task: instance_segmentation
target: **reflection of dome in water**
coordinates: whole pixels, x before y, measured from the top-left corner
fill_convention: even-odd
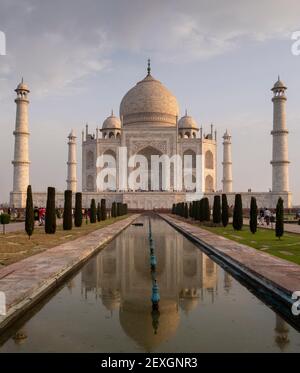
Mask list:
[[[290,341],[289,338],[289,328],[287,324],[281,317],[276,314],[276,325],[275,330],[276,334],[275,339],[276,344],[277,344],[281,351],[284,351]]]
[[[198,304],[199,298],[197,291],[197,289],[182,289],[180,292],[180,307],[185,313],[189,313],[191,311],[196,308],[197,304]]]
[[[101,299],[102,297],[102,303],[106,308],[107,310],[112,311],[119,308],[120,304],[120,298],[121,298],[119,290],[115,289],[103,289]]]
[[[179,314],[177,308],[176,302],[172,300],[160,300],[160,314],[158,320],[158,327],[155,335],[151,310],[151,302],[139,301],[135,299],[129,302],[125,302],[120,309],[119,315],[120,319],[120,323],[125,333],[140,346],[146,351],[153,351],[161,344],[175,335],[179,324]]]
[[[180,308],[187,314],[197,307],[198,303],[198,298],[183,298],[185,299],[180,299],[179,305],[180,303]]]

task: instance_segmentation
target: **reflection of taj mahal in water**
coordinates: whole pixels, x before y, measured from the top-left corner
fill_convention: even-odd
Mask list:
[[[180,320],[184,317],[192,317],[192,313],[207,312],[207,305],[214,303],[214,307],[219,307],[221,298],[236,294],[231,275],[221,269],[206,255],[180,234],[175,235],[170,227],[161,227],[161,222],[153,218],[152,222],[157,260],[157,281],[159,286],[161,299],[159,306],[160,313],[158,318],[153,317],[151,301],[151,292],[152,284],[150,270],[147,229],[131,227],[135,230],[119,236],[106,248],[82,269],[81,285],[82,297],[94,297],[100,299],[104,307],[113,317],[117,317],[124,333],[141,348],[146,351],[153,351],[160,345],[173,338],[180,329]],[[289,328],[286,322],[276,315],[274,333],[274,342],[283,351],[289,343]]]
[[[147,249],[147,235],[144,228],[136,228],[135,234],[140,233],[135,239],[130,234],[117,237],[114,244],[109,246],[92,261],[85,266],[82,273],[82,291],[86,293],[91,292],[100,297],[107,310],[119,313],[120,323],[126,334],[147,350],[151,350],[174,334],[178,328],[180,319],[179,306],[186,314],[194,309],[206,293],[212,302],[217,286],[218,273],[216,264],[199,250],[195,250],[194,245],[183,245],[183,239],[182,235],[177,235],[175,240],[172,232],[159,231],[159,221],[153,220],[154,229],[159,233],[155,235],[157,262],[157,280],[160,290],[161,299],[159,308],[160,314],[157,327],[151,315],[151,280],[149,262],[149,254]],[[227,284],[230,288],[230,276],[227,274]]]

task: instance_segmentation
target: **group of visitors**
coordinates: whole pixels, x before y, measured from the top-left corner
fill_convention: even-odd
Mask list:
[[[35,207],[34,210],[34,219],[37,225],[43,226],[45,223],[45,219],[46,209],[44,207],[40,208]]]
[[[275,216],[276,216],[274,212],[266,208],[261,208],[259,212],[258,220],[258,224],[263,226],[264,225],[266,224],[268,227],[271,223],[271,228],[273,228],[273,224],[275,223]]]
[[[42,226],[46,225],[45,224],[45,222],[46,208],[42,207],[41,208],[35,207],[34,210],[34,219],[37,225]],[[88,219],[90,215],[90,209],[84,209],[82,210],[83,218]],[[57,209],[57,217],[60,218],[61,218],[63,213],[63,209]],[[74,209],[72,209],[72,216],[74,216]]]

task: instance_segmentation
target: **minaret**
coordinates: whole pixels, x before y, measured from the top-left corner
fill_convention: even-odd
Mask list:
[[[226,193],[231,193],[232,191],[232,165],[231,144],[231,137],[228,132],[227,129],[223,137],[223,163],[222,161],[223,169],[223,177],[222,181],[223,185],[223,192]]]
[[[68,142],[68,160],[67,164],[68,168],[67,175],[67,190],[71,190],[75,194],[77,190],[77,163],[76,158],[77,160],[76,153],[76,137],[74,131],[72,130],[68,137],[69,141]]]
[[[273,157],[271,162],[272,166],[272,192],[289,192],[289,183],[288,166],[290,162],[288,160],[288,132],[286,124],[286,103],[287,99],[285,93],[287,88],[278,76],[278,80],[272,89],[274,95],[272,99],[273,105],[273,129],[271,133],[273,137]]]
[[[11,206],[18,208],[24,207],[26,202],[26,191],[29,184],[29,136],[28,111],[28,107],[29,103],[28,96],[29,91],[28,86],[24,83],[22,77],[22,80],[15,90],[17,96],[15,100],[16,106],[16,117],[15,130],[13,133],[15,137],[14,155],[14,159],[12,162],[14,168],[13,177],[13,191],[11,194]]]

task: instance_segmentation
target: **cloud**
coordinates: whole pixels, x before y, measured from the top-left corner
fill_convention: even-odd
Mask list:
[[[91,74],[104,70],[110,66],[111,56],[115,53],[122,51],[135,54],[150,54],[156,59],[171,62],[186,63],[223,54],[241,46],[250,39],[260,43],[272,39],[288,37],[290,32],[299,26],[298,15],[300,11],[300,5],[297,1],[265,0],[246,2],[231,0],[224,2],[191,0],[187,1],[125,0],[96,1],[70,0],[43,2],[36,0],[0,0],[1,13],[0,18],[0,29],[6,32],[8,56],[0,60],[0,69],[1,79],[13,80],[15,85],[17,79],[24,75],[37,95],[44,95],[52,93],[68,93],[68,87],[77,81]]]

